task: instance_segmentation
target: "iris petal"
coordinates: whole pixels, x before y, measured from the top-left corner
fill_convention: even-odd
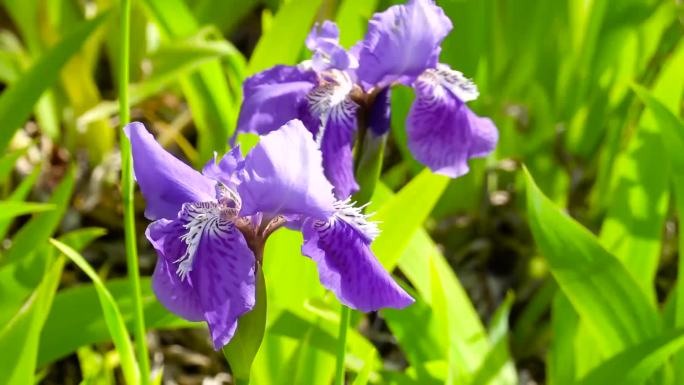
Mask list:
[[[339,43],[339,30],[336,24],[326,19],[322,24],[316,23],[307,37],[306,41],[306,45],[314,54],[312,60],[312,66],[314,70],[321,72],[332,68],[342,70],[358,67],[358,63],[357,59],[346,51]]]
[[[303,226],[304,242],[301,252],[316,262],[321,283],[335,294],[340,301],[347,306],[366,312],[388,307],[393,308],[402,308],[415,302],[394,280],[375,257],[370,249],[370,238],[351,223],[343,219],[337,217],[327,222],[307,221]]]
[[[184,254],[187,246],[180,238],[186,231],[181,222],[176,220],[160,219],[150,224],[146,231],[146,236],[155,249],[158,255],[157,263],[152,278],[152,287],[159,301],[170,311],[185,319],[192,321],[204,321],[203,311],[199,303],[196,292],[188,280],[182,280],[176,272],[177,268],[174,263],[180,256]]]
[[[314,71],[298,66],[290,66],[278,65],[248,78],[243,85],[244,102],[242,104],[239,116],[237,128],[238,132],[248,132],[262,135],[271,132],[292,119],[299,119],[303,121],[306,127],[314,132],[318,129],[319,122],[309,113],[306,98],[307,93],[317,84],[317,76]]]
[[[145,216],[149,219],[154,220],[162,218],[175,219],[183,203],[188,202],[212,200],[214,193],[214,182],[190,167],[163,149],[146,129],[142,123],[134,122],[125,126],[124,130],[131,142],[135,176],[146,201]]]
[[[436,66],[440,50],[440,44],[452,28],[452,24],[440,7],[436,6],[432,0],[410,0],[407,4],[392,6],[383,12],[375,14],[369,24],[367,33],[359,49],[359,66],[357,70],[357,77],[369,86],[385,87],[394,82],[409,84],[426,69]]]
[[[244,159],[241,153],[240,147],[236,146],[228,152],[217,162],[217,153],[214,154],[214,158],[208,161],[203,168],[202,174],[214,180],[221,182],[227,186],[234,187],[238,181],[237,180],[237,172],[244,164]]]
[[[470,112],[469,117],[469,123],[472,135],[472,141],[469,157],[486,157],[494,150],[498,141],[498,131],[491,119],[477,116],[474,112]]]
[[[319,87],[315,89],[307,96],[311,111],[321,120],[321,128],[318,133],[317,140],[322,151],[324,172],[329,181],[333,184],[335,194],[338,199],[345,199],[359,188],[354,176],[354,162],[352,149],[357,127],[357,116],[358,106],[350,97],[352,86],[351,80],[342,71],[331,71]]]
[[[262,212],[267,216],[286,215],[303,215],[322,219],[327,218],[333,213],[333,201],[332,186],[325,177],[322,167],[322,156],[312,136],[299,120],[292,120],[279,129],[264,136],[246,157],[244,168],[239,172],[240,184],[236,187],[242,200],[241,216],[247,216]]]
[[[498,136],[496,129],[490,120],[477,117],[463,102],[477,97],[477,88],[458,72],[452,70],[445,66],[439,66],[438,68],[425,71],[414,84],[416,98],[409,112],[407,123],[408,146],[416,159],[426,165],[435,172],[455,178],[466,174],[469,170],[467,162],[469,158],[486,155],[493,150]]]
[[[176,220],[172,221],[163,219],[152,223],[149,227],[146,235],[156,250],[159,257],[153,278],[153,289],[160,302],[172,312],[186,319],[194,321],[206,320],[210,330],[214,347],[218,350],[230,341],[237,327],[237,319],[253,308],[255,300],[255,257],[248,247],[241,233],[230,223],[225,221],[219,225],[214,224],[202,227],[199,232],[195,232],[196,237],[186,238],[197,224],[190,220],[192,207],[198,208],[197,204],[186,204]],[[187,274],[179,274],[185,260],[190,262]]]

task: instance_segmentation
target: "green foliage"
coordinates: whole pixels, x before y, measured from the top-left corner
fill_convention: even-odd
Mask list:
[[[95,288],[99,299],[104,318],[115,346],[118,351],[124,376],[128,384],[137,384],[140,380],[140,374],[133,349],[127,329],[120,310],[111,294],[106,287],[97,274],[88,263],[77,251],[65,244],[54,239],[50,239],[51,244],[77,265],[80,269],[84,271],[93,282]]]
[[[224,351],[236,382],[255,385],[330,384],[335,376],[336,357],[342,361],[347,384],[427,384],[514,385],[529,377],[551,385],[636,384],[684,384],[684,230],[684,124],[682,117],[684,46],[681,30],[682,4],[665,0],[584,1],[498,0],[437,1],[455,26],[442,45],[440,61],[474,79],[482,96],[468,105],[480,115],[492,117],[501,133],[496,152],[489,158],[471,161],[469,175],[453,180],[432,173],[414,159],[407,145],[405,120],[414,98],[411,87],[399,86],[392,90],[391,130],[357,164],[357,178],[364,189],[354,200],[367,202],[382,231],[372,247],[378,258],[417,302],[404,310],[385,309],[371,316],[352,311],[345,344],[337,338],[341,320],[335,298],[321,287],[314,262],[301,255],[302,235],[282,228],[269,238],[260,275],[257,308],[240,320],[236,336]],[[138,195],[119,198],[117,130],[128,114],[149,124],[162,145],[197,166],[227,149],[235,131],[245,77],[278,64],[294,65],[310,56],[303,43],[314,22],[330,19],[339,23],[342,45],[349,48],[363,37],[372,14],[400,1],[354,0],[144,0],[131,2],[129,58],[121,55],[120,0],[75,1],[3,0],[0,12],[8,22],[0,27],[0,238],[0,384],[37,384],[77,358],[84,384],[136,383],[148,378],[128,336],[187,328],[206,329],[205,324],[183,320],[168,312],[155,298],[150,279],[152,255],[143,235],[143,203]],[[142,270],[139,294],[121,275],[121,251],[136,271],[139,246]],[[122,202],[128,211],[128,244],[124,246],[121,223]],[[117,105],[125,91],[131,106],[116,120]],[[256,142],[256,136],[236,136],[244,151]],[[103,229],[82,227],[92,223],[108,228],[106,242]],[[81,268],[76,274],[61,253]],[[177,376],[176,367],[166,367],[166,376]],[[92,250],[106,258],[90,260]],[[130,193],[130,174],[122,186]],[[120,74],[130,70],[130,85]]]

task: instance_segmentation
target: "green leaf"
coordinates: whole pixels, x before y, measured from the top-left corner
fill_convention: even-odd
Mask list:
[[[184,94],[187,100],[199,133],[198,144],[200,156],[197,161],[197,165],[202,165],[213,156],[213,151],[223,152],[234,129],[238,110],[238,98],[232,94],[219,60],[215,59],[201,65],[195,73],[183,77],[179,79]],[[151,15],[160,28],[163,34],[173,42],[188,38],[200,31],[199,24],[190,11],[186,3],[181,0],[147,0],[143,2],[150,11]]]
[[[638,85],[633,85],[634,91],[646,105],[651,112],[657,124],[658,129],[663,136],[663,141],[673,167],[673,171],[680,176],[684,174],[684,123],[662,102],[658,99],[648,90]]]
[[[23,148],[12,151],[3,155],[0,159],[0,181],[5,182],[11,173],[18,159],[26,153],[29,147],[23,147]]]
[[[546,358],[546,363],[549,385],[558,385],[571,384],[575,382],[576,375],[575,348],[575,338],[577,334],[579,326],[579,318],[576,312],[567,298],[563,293],[556,290],[551,307],[551,326],[554,337],[551,342],[550,348]]]
[[[340,44],[345,47],[350,47],[355,43],[363,38],[367,27],[368,21],[372,16],[377,6],[378,0],[344,0],[339,7],[336,18],[336,22],[340,31]]]
[[[39,285],[16,314],[0,328],[0,349],[3,353],[3,358],[0,362],[0,383],[8,385],[20,385],[31,384],[35,382],[34,376],[40,333],[52,304],[53,297],[59,283],[64,263],[64,259],[58,259],[48,270]]]
[[[87,274],[92,281],[97,292],[101,308],[111,336],[119,356],[123,373],[128,384],[136,384],[140,381],[140,376],[132,344],[124,321],[118,306],[111,294],[106,287],[97,274],[88,263],[77,251],[65,244],[52,238],[50,241],[56,248],[70,259],[82,270]]]
[[[684,348],[684,330],[679,329],[668,332],[629,348],[603,363],[585,376],[578,384],[583,385],[602,385],[613,383],[624,385],[636,385],[643,384],[659,368],[667,363],[670,356]]]
[[[106,322],[102,316],[97,291],[93,284],[81,284],[81,285],[60,291],[57,295],[42,333],[38,362],[41,367],[76,351],[79,347],[111,340]],[[159,330],[174,329],[185,327],[205,327],[203,323],[192,322],[181,319],[166,310],[157,300],[151,288],[150,278],[142,278],[141,283],[141,288],[146,328]],[[108,280],[105,285],[114,298],[128,327],[133,328],[133,304],[130,292],[130,285],[127,278]]]
[[[76,27],[58,43],[47,52],[16,82],[10,85],[0,96],[0,151],[4,152],[15,131],[25,122],[42,93],[57,81],[61,69],[64,65],[81,47],[87,39],[106,18],[106,13],[91,20],[82,23]]]
[[[529,173],[525,171],[527,186],[527,207],[530,225],[537,245],[549,264],[550,269],[560,288],[569,300],[591,332],[600,350],[606,353],[614,353],[654,336],[660,331],[661,327],[658,313],[634,279],[617,259],[601,247],[594,235],[563,213],[538,189]]]
[[[12,244],[0,261],[0,267],[22,260],[26,263],[33,259],[31,257],[36,250],[36,245],[41,245],[45,243],[56,230],[68,206],[74,186],[74,174],[73,169],[69,171],[54,191],[48,203],[52,205],[55,209],[38,215],[33,218],[17,232],[12,240]],[[39,277],[43,270],[35,267],[33,277]]]
[[[380,222],[381,235],[372,243],[372,250],[384,266],[391,271],[408,245],[413,234],[423,225],[448,183],[449,178],[434,174],[426,168],[395,195],[382,205],[371,219]]]
[[[269,30],[260,38],[249,61],[248,73],[253,74],[278,64],[294,65],[299,60],[304,41],[315,19],[321,0],[292,0],[282,4],[274,18]]]
[[[0,221],[7,220],[19,216],[28,214],[54,210],[56,206],[49,204],[36,203],[26,202],[0,201]]]
[[[30,192],[38,178],[41,172],[41,167],[37,166],[28,176],[23,179],[11,194],[7,197],[7,201],[14,202],[23,202]],[[0,220],[0,239],[4,239],[6,236],[12,222],[12,219],[6,219],[4,220]]]
[[[265,330],[267,302],[263,270],[260,265],[257,270],[256,303],[254,307],[251,311],[240,318],[238,322],[238,328],[232,340],[223,348],[223,352],[230,365],[233,375],[238,381],[249,382],[252,364],[262,342]]]
[[[508,369],[509,373],[515,373],[515,367],[509,349],[509,329],[508,327],[510,314],[514,299],[513,294],[509,293],[492,317],[489,333],[489,337],[492,348],[488,353],[479,369],[476,371],[471,382],[472,385],[486,384],[511,385],[519,383],[516,375],[505,377],[499,374]]]

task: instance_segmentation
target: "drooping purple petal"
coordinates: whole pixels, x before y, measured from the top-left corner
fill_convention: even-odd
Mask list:
[[[452,28],[452,23],[446,16],[441,8],[434,4],[433,0],[410,0],[404,5],[395,5],[380,13],[376,13],[369,23],[367,34],[361,44],[359,55],[359,66],[356,72],[359,80],[370,86],[385,87],[394,82],[409,84],[426,69],[436,66],[440,50],[440,45],[442,41]]]
[[[200,303],[204,311],[204,317],[209,326],[215,349],[219,350],[230,341],[236,331],[238,318],[252,309],[255,303],[255,259],[253,253],[248,247],[241,233],[233,227],[228,231],[219,236],[211,237],[207,232],[199,243],[195,268],[190,272],[189,277],[197,291]]]
[[[332,186],[324,176],[321,153],[316,144],[311,133],[306,130],[301,121],[293,120],[262,138],[246,157],[244,167],[240,173],[240,184],[236,187],[242,200],[241,216],[248,216],[261,212],[268,216],[283,215],[304,215],[316,218],[327,218],[333,213],[333,201]]]
[[[306,45],[314,54],[312,60],[312,66],[315,71],[321,72],[332,68],[342,70],[358,67],[358,60],[339,45],[339,30],[336,24],[326,19],[322,24],[316,23],[307,37],[306,41]]]
[[[426,165],[435,172],[455,178],[466,174],[469,169],[467,162],[470,157],[483,155],[495,144],[496,134],[492,134],[493,125],[488,126],[477,118],[463,102],[477,98],[477,90],[474,84],[457,72],[441,65],[437,68],[425,71],[414,84],[416,98],[409,112],[407,123],[408,146],[416,159]]]
[[[135,176],[146,201],[145,215],[148,219],[153,220],[164,218],[169,219],[175,219],[183,203],[188,202],[212,200],[214,193],[214,182],[193,169],[163,149],[146,129],[142,123],[132,122],[123,128],[131,143]]]
[[[238,120],[237,131],[264,135],[278,128],[290,120],[295,119],[301,119],[307,128],[314,132],[318,129],[319,123],[309,112],[306,100],[306,95],[317,83],[317,76],[314,71],[298,66],[290,66],[278,65],[257,74],[247,79],[243,84],[244,100],[242,104]]]
[[[158,254],[156,266],[152,278],[152,288],[157,298],[168,310],[185,319],[192,321],[204,321],[203,311],[194,288],[190,284],[189,280],[182,280],[176,271],[178,267],[173,262],[177,260],[186,252],[187,244],[180,239],[187,231],[181,222],[176,220],[160,219],[150,224],[146,231],[146,236]]]
[[[370,239],[358,228],[346,220],[337,217],[327,222],[315,221],[307,221],[302,229],[304,236],[304,244],[301,252],[316,262],[321,283],[335,294],[342,304],[364,312],[377,310],[381,308],[402,308],[415,302],[394,280],[375,257],[370,249]]]
[[[195,321],[204,320],[208,324],[216,351],[229,342],[236,330],[238,318],[253,308],[255,299],[255,257],[248,247],[241,233],[228,221],[222,218],[217,203],[186,203],[176,220],[158,220],[148,227],[147,236],[157,251],[159,258],[153,279],[153,289],[160,302],[171,311],[184,318]]]
[[[495,149],[499,136],[498,131],[491,119],[484,117],[480,117],[471,111],[470,112],[468,117],[472,135],[470,151],[469,157],[486,157]]]
[[[202,174],[214,180],[219,181],[230,187],[234,187],[237,182],[237,172],[244,164],[244,160],[239,145],[227,152],[217,163],[217,153],[214,154],[214,158],[208,161],[203,168]]]

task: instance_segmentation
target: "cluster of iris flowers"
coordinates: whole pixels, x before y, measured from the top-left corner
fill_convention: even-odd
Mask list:
[[[409,0],[406,4],[393,6],[371,18],[365,38],[347,51],[339,45],[337,25],[328,21],[314,27],[305,43],[313,53],[312,59],[295,66],[275,66],[244,81],[244,100],[236,131],[260,134],[259,142],[244,158],[239,147],[208,163],[199,173],[164,150],[141,123],[131,123],[124,129],[132,144],[135,176],[147,203],[145,216],[152,221],[145,234],[159,256],[153,277],[153,289],[160,302],[172,312],[188,320],[207,322],[216,350],[227,344],[235,333],[239,318],[255,306],[256,274],[262,262],[264,245],[269,235],[282,226],[303,233],[302,253],[316,262],[320,280],[346,306],[366,312],[385,307],[402,308],[414,301],[391,277],[369,248],[379,229],[349,197],[359,189],[354,170],[354,142],[358,136],[383,137],[389,131],[391,86],[400,85],[411,86],[417,95],[407,118],[408,145],[416,159],[437,173],[455,177],[468,173],[468,159],[490,154],[499,136],[490,119],[478,117],[464,104],[478,97],[476,86],[462,74],[438,62],[441,42],[453,26],[433,0]]]

